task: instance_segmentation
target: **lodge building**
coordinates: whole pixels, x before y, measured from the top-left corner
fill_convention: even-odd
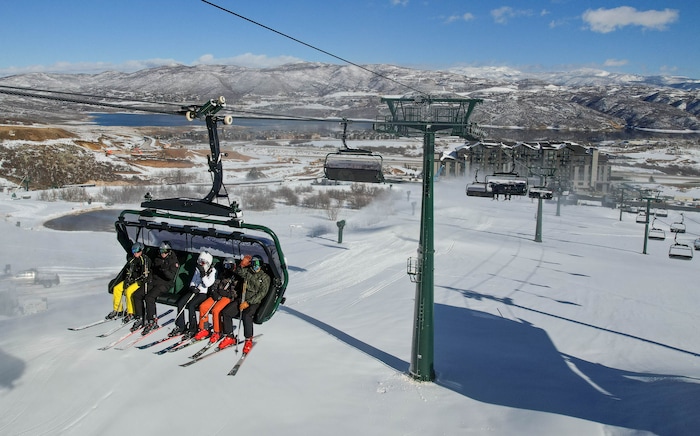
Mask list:
[[[435,159],[438,174],[453,177],[464,177],[474,182],[475,176],[480,182],[487,175],[499,172],[512,172],[528,178],[536,185],[546,185],[550,187],[580,193],[609,193],[611,169],[607,155],[592,147],[583,146],[573,142],[505,142],[484,140],[459,146],[452,153],[444,153]]]

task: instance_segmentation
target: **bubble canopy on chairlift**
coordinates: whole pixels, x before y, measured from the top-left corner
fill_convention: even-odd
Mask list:
[[[272,230],[264,226],[243,222],[237,203],[227,205],[216,203],[219,198],[228,198],[223,182],[222,163],[216,122],[231,123],[231,118],[214,116],[225,106],[225,100],[221,97],[217,100],[210,100],[202,106],[190,106],[184,113],[188,120],[204,117],[208,128],[211,155],[208,159],[209,171],[213,173],[211,190],[204,199],[175,198],[152,199],[148,193],[145,201],[141,203],[141,210],[123,210],[115,223],[117,239],[126,252],[130,253],[132,244],[137,241],[145,245],[146,251],[155,250],[162,242],[167,241],[183,264],[196,257],[203,251],[209,251],[217,261],[228,257],[241,258],[246,255],[260,255],[265,265],[265,271],[271,275],[271,284],[268,292],[254,316],[254,322],[259,324],[272,317],[279,305],[283,303],[288,280],[287,266],[279,240]],[[172,305],[189,282],[187,273],[192,274],[194,270],[192,265],[192,271],[183,271],[186,281],[181,289],[174,285],[172,291],[160,296],[158,302]],[[119,276],[110,282],[110,287]]]

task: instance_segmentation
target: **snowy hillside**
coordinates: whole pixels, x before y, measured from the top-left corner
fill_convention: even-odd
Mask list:
[[[534,242],[536,204],[524,197],[502,202],[464,196],[464,183],[443,181],[435,185],[435,383],[418,383],[406,375],[410,359],[415,287],[406,274],[406,258],[416,256],[420,215],[410,203],[420,199],[420,184],[395,184],[393,198],[357,211],[342,209],[338,218],[347,220],[342,244],[337,244],[337,226],[319,211],[280,205],[271,212],[246,212],[246,221],[266,225],[278,233],[291,272],[286,303],[270,321],[255,328],[262,338],[237,376],[225,376],[237,357],[233,349],[184,369],[178,366],[192,353],[185,351],[158,356],[144,349],[98,351],[110,339],[95,337],[109,328],[102,326],[74,333],[66,328],[101,319],[112,304],[105,285],[121,266],[125,255],[110,232],[55,232],[40,225],[47,218],[96,206],[0,198],[0,228],[4,245],[0,263],[19,269],[43,266],[66,277],[58,287],[22,287],[23,294],[47,299],[48,310],[33,315],[0,318],[0,433],[4,435],[243,434],[270,435],[515,435],[696,435],[700,430],[700,338],[695,333],[700,305],[697,293],[697,260],[681,261],[667,257],[671,240],[649,242],[648,255],[641,254],[644,228],[629,214],[619,221],[619,211],[597,207],[565,206],[556,217],[556,204],[544,204],[543,243]],[[687,212],[688,233],[678,239],[688,243],[700,235],[700,215]],[[672,213],[662,224],[665,228],[679,217]]]
[[[700,130],[699,81],[693,78],[624,75],[593,69],[553,72],[527,72],[501,67],[462,67],[447,71],[414,69],[385,64],[358,66],[320,63],[293,63],[271,68],[260,69],[221,65],[201,65],[193,67],[178,65],[146,69],[130,73],[106,72],[99,74],[27,74],[0,78],[0,100],[6,109],[2,123],[20,123],[78,119],[96,107],[73,104],[74,111],[67,111],[61,102],[29,99],[5,94],[18,91],[15,86],[26,90],[51,90],[88,95],[93,104],[101,96],[169,103],[197,104],[204,99],[224,95],[237,116],[249,117],[254,114],[305,117],[383,120],[388,113],[387,105],[380,98],[389,95],[403,95],[416,91],[433,95],[445,93],[484,100],[470,120],[487,127],[489,137],[512,140],[566,139],[578,142],[599,140],[602,135],[633,135],[636,128],[671,130],[675,131]],[[180,107],[163,104],[162,110],[176,110]]]

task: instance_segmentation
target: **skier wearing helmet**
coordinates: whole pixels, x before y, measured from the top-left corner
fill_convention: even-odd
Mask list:
[[[224,348],[235,344],[236,340],[233,334],[233,318],[240,316],[244,328],[245,344],[242,352],[246,355],[252,346],[253,328],[253,318],[256,311],[269,289],[271,281],[270,277],[263,269],[263,259],[258,255],[251,256],[246,256],[241,262],[241,268],[238,273],[243,281],[243,292],[238,296],[221,311],[223,323],[223,333],[227,335],[219,344],[219,348]]]
[[[124,324],[130,321],[134,318],[134,306],[132,296],[135,291],[141,287],[145,287],[148,281],[151,268],[151,261],[147,256],[143,256],[144,244],[137,242],[131,246],[131,253],[124,268],[125,272],[124,279],[115,285],[110,292],[113,294],[113,310],[105,317],[108,319],[113,319],[117,317],[122,310],[122,296],[124,295],[126,299],[126,315],[123,320]]]
[[[216,269],[212,266],[213,258],[210,253],[203,251],[198,257],[195,271],[190,284],[189,292],[184,293],[177,302],[178,316],[175,322],[176,326],[170,333],[170,337],[184,332],[187,337],[193,337],[197,332],[197,309],[202,302],[207,299],[207,294],[208,290],[215,282],[217,273]],[[188,318],[189,322],[186,330],[184,314],[184,307],[188,310]]]
[[[176,255],[167,241],[160,243],[158,254],[155,254],[152,264],[151,276],[151,282],[147,288],[140,288],[134,292],[132,296],[136,318],[138,318],[130,330],[134,331],[143,326],[144,328],[142,334],[145,335],[158,327],[156,316],[156,299],[163,293],[168,291],[172,285],[178,271],[179,265]],[[145,318],[142,317],[145,305]]]

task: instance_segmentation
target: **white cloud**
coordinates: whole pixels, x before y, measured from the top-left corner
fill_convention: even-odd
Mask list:
[[[584,12],[582,16],[583,21],[589,25],[592,31],[602,33],[608,33],[626,26],[639,26],[645,29],[661,30],[665,30],[669,24],[677,21],[679,14],[678,10],[669,9],[659,10],[638,11],[635,7],[623,6],[610,9],[601,8],[594,10],[589,9]]]
[[[59,62],[49,65],[33,65],[21,67],[14,67],[0,68],[0,76],[6,76],[33,73],[62,73],[69,74],[84,73],[93,74],[108,71],[132,72],[144,69],[165,66],[182,65],[187,64],[173,59],[154,58],[145,60],[130,60],[122,63],[98,62],[79,62],[75,63],[65,62]],[[189,65],[209,64],[224,65],[235,65],[253,68],[267,68],[289,63],[296,63],[304,60],[290,56],[269,57],[265,55],[257,55],[248,53],[233,57],[225,58],[216,58],[210,54],[203,55]]]
[[[475,19],[474,15],[470,13],[465,13],[461,15],[453,15],[448,17],[445,21],[447,24],[458,21],[471,21]]]
[[[393,6],[406,6],[409,2],[409,0],[391,0],[392,7]]]
[[[499,24],[506,24],[510,19],[515,18],[519,16],[532,16],[532,10],[516,10],[508,6],[504,6],[496,9],[491,10],[491,14],[495,22]]]
[[[623,59],[608,59],[604,62],[604,66],[609,67],[618,67],[623,66],[628,64],[628,61]]]
[[[197,59],[194,63],[195,64],[234,65],[255,68],[264,68],[273,67],[285,64],[301,62],[304,60],[290,56],[269,57],[266,55],[258,55],[250,53],[246,53],[244,54],[227,58],[216,58],[210,54],[206,54]]]

